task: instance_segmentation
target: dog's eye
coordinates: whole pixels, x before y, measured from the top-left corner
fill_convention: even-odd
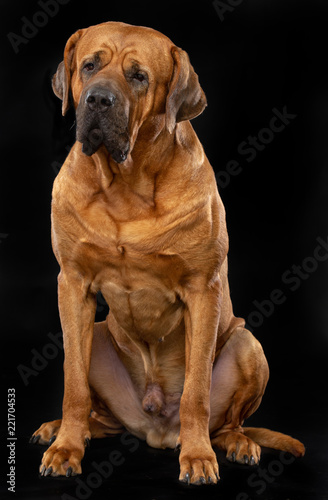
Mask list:
[[[139,82],[143,82],[146,79],[144,75],[140,73],[135,73],[137,74],[134,74],[133,78],[139,81]]]
[[[94,70],[94,64],[92,63],[86,63],[83,68],[85,70],[89,72]]]

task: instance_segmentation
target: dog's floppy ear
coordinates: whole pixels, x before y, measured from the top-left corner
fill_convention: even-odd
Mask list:
[[[205,95],[199,83],[198,78],[189,60],[187,53],[181,49],[174,46],[171,51],[174,63],[173,73],[166,102],[166,126],[171,134],[174,130],[176,123],[194,118],[203,112],[207,104]]]
[[[62,115],[64,116],[68,110],[70,106],[70,87],[72,68],[73,58],[75,50],[76,44],[80,38],[84,30],[77,30],[69,39],[66,44],[64,52],[64,57],[63,61],[59,64],[56,72],[52,79],[52,87],[55,94],[58,97],[62,100]]]

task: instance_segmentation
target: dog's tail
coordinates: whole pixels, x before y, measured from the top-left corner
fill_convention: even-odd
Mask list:
[[[299,441],[287,435],[274,431],[263,428],[243,427],[244,434],[251,439],[261,447],[266,447],[284,451],[288,452],[292,454],[297,457],[302,457],[305,453],[305,448],[303,444]]]

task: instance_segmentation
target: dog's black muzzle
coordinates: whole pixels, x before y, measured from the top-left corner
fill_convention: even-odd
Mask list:
[[[123,98],[119,92],[115,92],[107,86],[101,85],[95,85],[88,88],[83,92],[76,112],[77,122],[77,140],[82,143],[82,152],[88,156],[90,156],[96,152],[103,143],[113,158],[117,163],[121,163],[126,160],[130,147],[128,131],[128,117],[126,113]]]

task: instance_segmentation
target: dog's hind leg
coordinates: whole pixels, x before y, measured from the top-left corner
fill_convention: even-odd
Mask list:
[[[252,465],[259,463],[261,451],[260,446],[269,446],[290,452],[297,456],[304,455],[304,447],[302,443],[288,436],[264,429],[242,428],[244,420],[256,411],[261,402],[269,376],[268,365],[261,345],[248,330],[239,327],[233,333],[223,348],[214,365],[211,390],[211,408],[210,429],[212,445],[218,447],[226,452],[229,461]]]

